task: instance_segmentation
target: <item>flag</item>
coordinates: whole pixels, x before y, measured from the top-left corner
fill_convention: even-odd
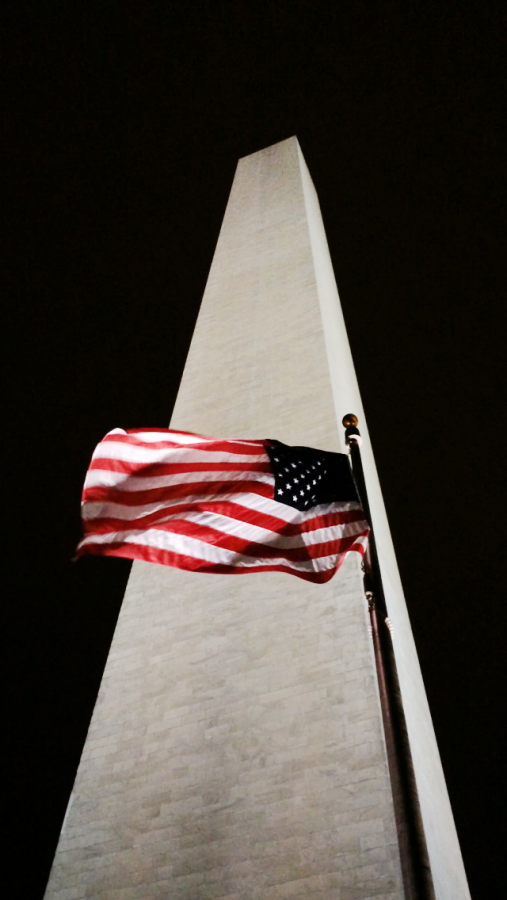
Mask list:
[[[165,429],[113,429],[95,448],[85,482],[82,497],[83,538],[78,547],[77,556],[88,554],[128,557],[193,571],[238,574],[263,571],[284,571],[318,584],[329,580],[351,550],[364,554],[369,528],[359,503],[347,455],[302,447],[291,447],[274,440],[221,440]]]

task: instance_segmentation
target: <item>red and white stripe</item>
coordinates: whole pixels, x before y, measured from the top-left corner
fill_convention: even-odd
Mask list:
[[[94,554],[132,558],[194,571],[235,574],[262,571],[285,571],[319,584],[329,580],[350,551],[365,552],[369,526],[358,503],[332,503],[301,511],[274,500],[274,478],[264,441],[222,441],[182,432],[158,429],[121,430],[115,428],[96,446],[86,478],[82,498],[83,537],[76,555]]]

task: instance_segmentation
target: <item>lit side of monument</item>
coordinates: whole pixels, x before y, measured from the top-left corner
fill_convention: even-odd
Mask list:
[[[277,899],[305,896],[329,900],[404,898],[394,813],[367,612],[358,557],[354,554],[328,585],[313,585],[276,572],[243,577],[193,574],[143,563],[134,564],[47,890],[46,900],[186,898]],[[295,137],[241,160],[238,166],[170,427],[226,438],[274,438],[288,443],[345,451],[341,418],[352,410],[360,417],[364,464],[389,613],[395,627],[394,646],[436,897],[440,900],[460,900],[469,894],[368,436],[316,194]]]

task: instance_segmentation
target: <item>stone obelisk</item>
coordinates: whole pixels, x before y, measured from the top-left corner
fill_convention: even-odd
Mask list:
[[[46,900],[180,900],[281,900],[304,897],[314,900],[402,900],[404,893],[376,675],[359,559],[354,553],[330,583],[316,586],[286,574],[268,573],[243,576],[193,574],[139,562],[134,563],[47,889]],[[465,900],[469,893],[386,518],[316,193],[295,137],[239,161],[171,423],[174,428],[225,438],[273,438],[292,444],[345,452],[341,416],[352,411],[360,418],[365,472],[389,613],[394,626],[394,647],[436,900]]]

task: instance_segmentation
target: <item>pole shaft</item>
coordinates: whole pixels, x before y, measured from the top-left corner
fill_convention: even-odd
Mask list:
[[[346,432],[350,450],[353,473],[362,507],[370,525],[368,547],[363,561],[365,593],[368,600],[381,707],[392,791],[404,887],[407,900],[435,900],[435,896],[421,815],[405,718],[390,631],[387,624],[387,609],[364,475],[357,428],[347,428]]]

